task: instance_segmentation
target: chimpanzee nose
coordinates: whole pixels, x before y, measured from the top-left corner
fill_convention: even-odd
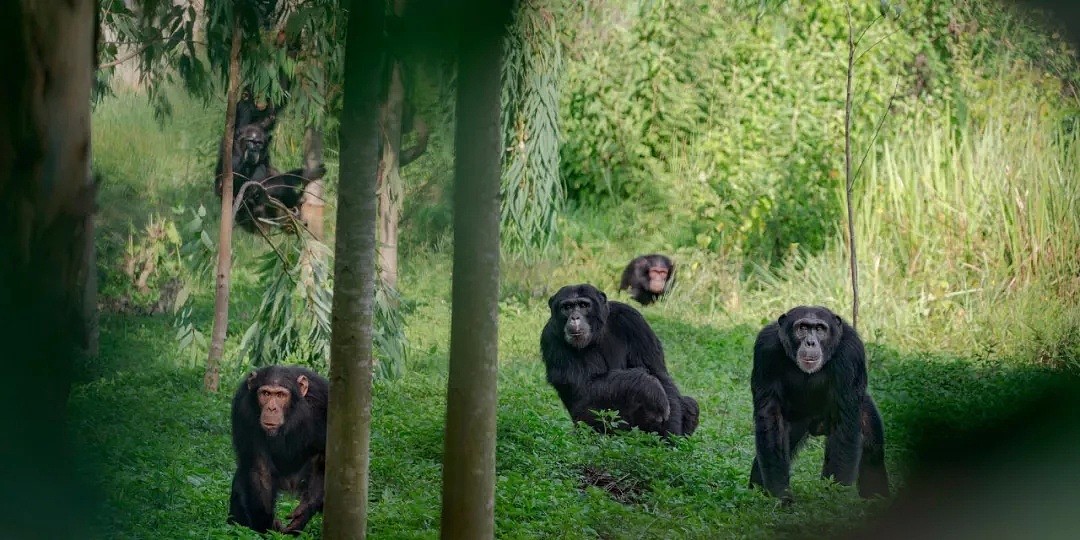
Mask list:
[[[569,319],[569,320],[577,322],[578,321],[582,318],[581,317],[579,314],[572,314]]]

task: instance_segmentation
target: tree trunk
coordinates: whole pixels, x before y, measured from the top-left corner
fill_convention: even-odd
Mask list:
[[[236,106],[239,97],[240,77],[240,62],[239,55],[242,33],[238,19],[234,24],[230,60],[223,162],[224,166],[221,192],[222,200],[218,251],[214,321],[206,371],[204,377],[204,386],[207,391],[218,392],[220,380],[220,366],[228,324],[231,259],[231,244],[233,224],[233,145],[235,132]]]
[[[96,64],[95,41],[97,1],[42,2],[37,0],[5,0],[0,3],[0,49],[5,57],[0,66],[5,81],[0,87],[0,322],[0,340],[5,348],[1,356],[9,381],[0,418],[4,431],[0,441],[0,515],[4,538],[89,538],[88,524],[97,495],[83,487],[93,476],[76,474],[77,449],[68,435],[67,408],[74,367],[85,344],[90,249],[95,190],[86,182],[90,156],[90,92]]]
[[[324,209],[325,205],[323,180],[320,179],[310,183],[306,186],[301,207],[301,217],[314,237],[320,241],[324,241]],[[323,163],[323,144],[321,132],[313,126],[308,126],[305,131],[304,142],[304,171],[313,171]]]
[[[375,203],[378,159],[378,90],[384,55],[381,37],[384,19],[382,1],[353,0],[349,14],[346,44],[343,106],[340,133],[340,176],[338,199],[332,329],[327,454],[326,497],[323,534],[326,539],[365,538],[366,531],[373,353],[373,322],[377,207]]]
[[[94,231],[94,216],[92,212],[88,212],[84,224],[84,237],[86,256],[85,273],[82,278],[83,284],[82,308],[84,323],[84,329],[82,342],[83,352],[88,358],[96,358],[99,353],[99,322],[97,300],[97,289],[98,285]],[[86,187],[93,193],[96,189],[96,183],[92,170],[92,144],[86,160]]]
[[[404,101],[404,89],[401,76],[401,61],[394,60],[391,69],[390,79],[387,83],[387,101],[381,106],[380,119],[380,128],[383,149],[379,170],[378,204],[379,208],[379,241],[378,248],[380,277],[385,287],[396,289],[398,274],[398,253],[397,246],[402,186],[399,161],[402,133],[402,113]]]
[[[495,438],[496,433],[498,325],[500,186],[502,135],[500,119],[501,71],[503,43],[510,3],[497,0],[476,0],[465,7],[460,39],[455,140],[454,247],[450,357],[442,497],[441,538],[481,539],[494,537]]]

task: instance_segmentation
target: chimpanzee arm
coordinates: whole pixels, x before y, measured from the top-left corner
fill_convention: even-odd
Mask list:
[[[322,510],[324,502],[324,487],[325,463],[323,455],[317,455],[310,461],[305,470],[305,488],[301,496],[299,504],[288,516],[290,523],[284,528],[283,532],[300,532],[314,515]]]
[[[771,495],[782,498],[790,498],[790,425],[783,416],[779,393],[770,387],[754,390],[754,417],[756,452],[756,465],[758,476],[754,475],[752,470],[751,481],[760,480],[761,484]]]
[[[670,404],[667,395],[658,380],[643,368],[625,370],[616,370],[592,379],[589,385],[582,390],[582,397],[571,410],[571,415],[574,421],[582,421],[595,428],[600,429],[604,427],[592,411],[599,410],[616,410],[623,420],[644,430],[657,432],[662,431],[663,425],[670,415]]]
[[[836,422],[827,439],[822,476],[833,479],[844,485],[850,485],[855,481],[862,447],[861,409],[866,387],[865,359],[862,345],[846,335],[830,361],[834,370],[832,381],[832,396]]]
[[[274,529],[274,504],[276,490],[267,456],[256,454],[249,460],[245,459],[240,462],[234,477],[230,502],[229,521],[248,527],[258,532],[265,532]]]

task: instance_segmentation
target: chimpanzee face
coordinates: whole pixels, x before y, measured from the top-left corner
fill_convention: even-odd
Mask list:
[[[801,370],[808,374],[812,374],[821,370],[831,357],[842,334],[842,320],[828,309],[819,307],[798,307],[782,315],[778,320],[780,338],[787,354]]]
[[[664,264],[650,266],[648,270],[648,283],[647,288],[651,293],[658,294],[662,294],[664,291],[667,283],[669,272],[668,267]]]
[[[265,131],[257,125],[252,124],[244,127],[239,130],[236,135],[237,140],[233,150],[241,153],[243,163],[248,166],[254,166],[262,163],[266,161],[267,153],[268,137]]]
[[[606,295],[590,285],[583,284],[563,287],[549,300],[552,318],[563,327],[563,333],[566,343],[577,349],[585,348],[598,338],[605,322],[608,310]]]
[[[261,411],[260,418],[260,425],[268,436],[272,437],[278,434],[287,421],[287,415],[291,410],[294,400],[301,399],[306,396],[309,384],[307,377],[302,375],[297,378],[295,382],[287,380],[283,381],[267,380],[255,388],[257,375],[254,371],[248,379],[249,388],[256,390],[258,402]]]

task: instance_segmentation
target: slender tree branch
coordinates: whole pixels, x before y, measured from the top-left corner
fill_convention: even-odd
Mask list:
[[[863,166],[868,155],[873,148],[885,120],[888,118],[892,105],[896,97],[901,77],[898,73],[894,86],[894,90],[890,97],[885,109],[877,124],[865,151],[863,153],[858,166],[855,171],[854,176],[857,179],[860,175]]]
[[[852,327],[857,328],[859,297],[856,249],[856,243],[853,216],[853,198],[854,177],[852,171],[851,135],[852,120],[853,78],[855,58],[855,39],[850,4],[850,0],[847,5],[848,35],[848,57],[846,79],[845,114],[845,165],[846,197],[849,244],[849,256],[852,291]]]

